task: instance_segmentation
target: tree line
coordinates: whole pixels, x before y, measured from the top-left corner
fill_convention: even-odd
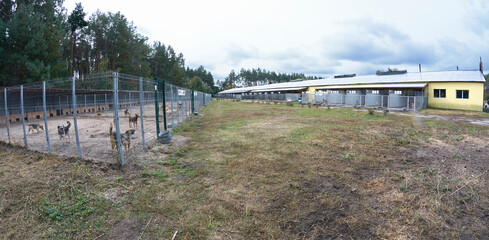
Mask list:
[[[222,89],[228,89],[238,87],[244,87],[257,86],[269,84],[276,83],[288,82],[294,80],[309,80],[322,79],[322,77],[312,76],[307,76],[302,73],[277,73],[273,71],[268,71],[264,69],[256,68],[258,69],[243,69],[243,67],[237,75],[233,69],[229,74],[222,82],[218,81],[218,85],[222,87]]]
[[[9,86],[77,75],[81,77],[94,73],[112,71],[151,78],[158,77],[176,85],[206,92],[217,92],[212,74],[202,66],[194,69],[185,66],[185,60],[182,53],[177,53],[170,45],[166,45],[158,41],[150,44],[147,37],[138,33],[136,27],[122,13],[106,13],[98,11],[89,16],[84,11],[80,2],[69,15],[63,5],[63,0],[0,0],[0,86]]]

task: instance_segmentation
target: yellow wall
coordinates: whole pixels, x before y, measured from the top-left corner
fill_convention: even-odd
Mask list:
[[[315,93],[316,89],[317,88],[321,86],[311,86],[313,87],[309,87],[305,90],[308,91],[311,93]]]
[[[434,108],[453,109],[465,110],[482,111],[483,105],[483,89],[484,91],[483,83],[467,82],[433,82],[429,83],[425,90],[428,94],[428,107]],[[456,90],[469,90],[469,99],[456,99]],[[446,89],[446,98],[434,98],[434,89]]]

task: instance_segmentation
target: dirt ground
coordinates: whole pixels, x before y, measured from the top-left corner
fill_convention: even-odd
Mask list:
[[[110,163],[116,161],[117,154],[112,153],[109,135],[109,129],[110,123],[113,123],[113,111],[108,111],[106,115],[103,111],[101,117],[91,113],[87,114],[77,114],[77,121],[81,153],[83,158],[93,160]],[[63,116],[50,117],[48,121],[49,134],[52,151],[53,153],[62,157],[74,157],[78,156],[75,133],[74,123],[72,114]],[[136,154],[142,150],[141,118],[138,118],[138,127],[129,127],[128,117],[124,113],[125,109],[121,109],[119,112],[121,134],[130,129],[136,129],[135,133],[131,138],[131,147],[126,157],[126,161],[131,159],[134,154]],[[26,125],[27,140],[29,149],[32,150],[47,153],[48,151],[46,136],[44,130],[28,132],[28,128]],[[145,112],[144,121],[145,139],[147,146],[156,140],[156,123],[154,113],[154,108],[151,109],[147,106],[144,111]],[[10,123],[10,132],[11,142],[17,145],[24,146],[24,139],[22,122]],[[57,126],[63,125],[67,126],[67,121],[71,121],[70,136],[68,139],[61,139],[57,132]],[[8,138],[6,124],[0,125],[0,141],[8,142]],[[44,125],[44,119],[36,119],[28,122]],[[163,130],[163,120],[160,116],[160,130]],[[171,121],[171,112],[167,114],[169,124]],[[134,107],[133,112],[140,114]],[[176,114],[174,120],[176,124]],[[115,125],[113,130],[115,133]]]

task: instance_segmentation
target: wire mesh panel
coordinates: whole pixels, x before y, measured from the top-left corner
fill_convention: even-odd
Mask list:
[[[155,80],[129,75],[113,73],[103,73],[79,77],[57,79],[45,82],[45,85],[41,82],[6,88],[1,94],[0,99],[2,106],[0,110],[0,141],[9,142],[43,152],[47,152],[51,149],[53,153],[63,156],[81,156],[85,158],[114,163],[123,159],[129,160],[133,154],[143,150],[146,144],[156,140],[158,123],[164,128],[163,123],[165,116],[169,127],[173,127],[185,120],[191,113],[191,90],[168,84],[164,87]],[[195,109],[200,109],[203,105],[211,100],[211,95],[198,92],[194,102]],[[118,149],[123,149],[121,156]],[[166,101],[163,103],[163,93]],[[119,133],[117,138],[117,128]]]

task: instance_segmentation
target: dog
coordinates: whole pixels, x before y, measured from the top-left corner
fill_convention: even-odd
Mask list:
[[[102,114],[102,112],[98,111],[97,114],[97,116],[101,116]]]
[[[29,130],[28,128],[28,133],[32,130],[33,133],[35,129],[36,130],[37,130],[38,133],[41,129],[42,130],[44,131],[44,127],[42,125],[38,124],[28,124]]]
[[[60,138],[60,141],[64,139],[64,134],[65,136],[64,131],[64,127],[65,126],[61,125],[57,127],[58,131],[58,134]]]
[[[125,133],[121,135],[121,141],[125,151],[127,153],[130,147],[131,140],[131,136],[135,134],[135,130],[134,129],[130,129],[125,132]],[[116,148],[118,149],[117,139],[116,136],[116,132],[112,132],[113,126],[114,125],[110,124],[109,133],[111,144],[111,148],[113,152]]]
[[[124,113],[126,116],[130,116],[130,113],[128,109],[125,109]]]
[[[137,127],[137,121],[139,117],[139,116],[140,115],[136,114],[133,116],[129,116],[129,125],[130,129],[132,127]]]
[[[67,121],[67,125],[66,126],[62,126],[63,136],[63,137],[67,137],[68,142],[70,139],[70,132],[71,122],[69,121]],[[59,125],[58,127],[58,135],[59,133]]]

